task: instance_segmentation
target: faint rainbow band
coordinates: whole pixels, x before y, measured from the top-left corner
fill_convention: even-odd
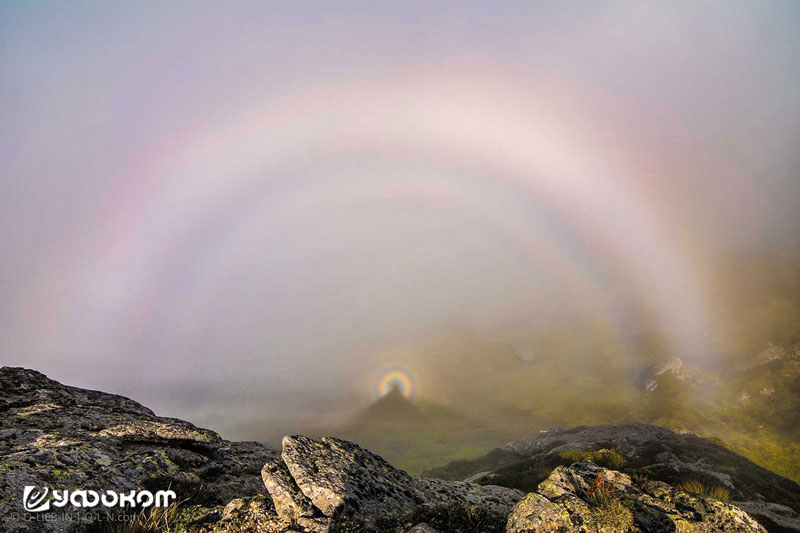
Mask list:
[[[389,76],[350,84],[324,85],[245,108],[230,121],[184,131],[158,146],[126,169],[108,195],[109,210],[97,224],[96,256],[90,263],[74,264],[73,287],[77,292],[88,284],[108,299],[108,306],[126,308],[137,330],[154,321],[156,310],[198,305],[186,297],[198,290],[211,270],[230,268],[227,243],[242,227],[235,221],[260,206],[254,199],[271,198],[277,212],[297,212],[279,178],[281,169],[298,161],[312,161],[311,170],[322,172],[333,154],[365,149],[399,160],[414,158],[477,174],[522,194],[549,208],[547,214],[587,244],[585,252],[575,257],[563,239],[538,239],[536,222],[501,230],[533,260],[552,257],[553,275],[601,279],[610,273],[618,279],[629,279],[635,293],[648,297],[661,323],[671,323],[675,330],[702,329],[709,319],[694,265],[685,261],[681,243],[648,208],[648,200],[630,179],[623,183],[578,136],[544,113],[536,98],[500,84],[493,86],[485,77],[440,79]],[[412,191],[419,198],[460,209],[470,207],[437,189]],[[686,355],[679,341],[670,346],[674,355]],[[208,315],[198,308],[191,316],[203,321]],[[43,293],[52,291],[45,278],[38,286]],[[313,179],[297,185],[317,188]],[[330,201],[312,196],[309,203]],[[158,234],[166,226],[173,234]],[[525,115],[538,117],[536,121],[526,120]],[[257,168],[262,178],[252,179]]]

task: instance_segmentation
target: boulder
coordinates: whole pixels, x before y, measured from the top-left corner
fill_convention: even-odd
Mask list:
[[[305,518],[312,518],[320,515],[319,509],[315,508],[311,500],[305,496],[289,472],[284,462],[277,458],[267,462],[262,469],[262,479],[265,486],[274,503],[278,515],[287,522],[296,522]]]
[[[510,533],[571,532],[599,532],[622,531],[660,533],[679,531],[692,532],[742,532],[763,533],[767,531],[745,512],[734,506],[710,497],[684,492],[665,483],[643,479],[635,480],[623,473],[603,468],[590,463],[576,463],[568,467],[557,467],[535,492],[529,494],[517,504],[509,518],[506,531]]]
[[[276,452],[265,445],[253,442],[231,442],[223,439],[216,433],[177,419],[156,416],[151,410],[132,400],[120,396],[63,385],[36,371],[19,368],[2,367],[0,371],[0,478],[0,532],[82,530],[86,525],[64,520],[29,522],[18,517],[24,514],[22,499],[25,486],[46,487],[50,490],[111,490],[122,492],[138,489],[156,490],[170,488],[180,500],[192,497],[210,509],[221,508],[231,500],[263,494],[264,490],[259,473],[265,462],[277,456]],[[81,511],[68,505],[57,511],[68,513]],[[93,508],[92,512],[103,512],[101,508]]]
[[[683,380],[685,378],[683,361],[679,357],[675,357],[670,360],[659,364],[652,368],[647,374],[644,384],[644,389],[647,391],[654,391],[659,387],[658,377],[667,374],[674,376],[679,379]]]
[[[353,443],[333,438],[312,439],[301,435],[283,438],[282,467],[274,462],[268,464],[263,471],[265,485],[270,493],[278,515],[310,531],[403,531],[424,519],[432,526],[457,519],[469,521],[469,516],[491,518],[495,526],[502,524],[515,504],[524,494],[513,489],[413,477],[389,464],[380,457]]]

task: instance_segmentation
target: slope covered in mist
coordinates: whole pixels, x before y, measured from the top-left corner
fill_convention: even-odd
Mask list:
[[[352,423],[336,427],[345,436],[364,443],[414,472],[442,457],[461,458],[543,429],[609,423],[642,422],[689,430],[704,436],[718,438],[740,453],[766,467],[796,480],[800,479],[800,283],[800,263],[797,256],[750,256],[726,263],[735,266],[721,271],[706,289],[723,312],[712,330],[700,332],[715,352],[685,357],[668,350],[663,338],[642,319],[640,332],[623,339],[602,322],[534,331],[527,337],[494,339],[477,329],[456,328],[450,332],[421,342],[404,352],[403,364],[415,369],[420,376],[422,396],[414,400],[420,416],[412,421],[390,415],[376,418],[377,406],[369,408]]]

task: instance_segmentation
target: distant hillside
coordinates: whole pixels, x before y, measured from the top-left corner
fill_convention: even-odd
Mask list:
[[[394,389],[359,413],[348,423],[341,426],[317,429],[311,433],[331,435],[358,443],[381,454],[394,464],[414,473],[459,457],[472,457],[508,440],[506,434],[496,431],[491,425],[472,418],[465,414],[449,407],[422,400],[414,401],[407,399],[398,389]]]

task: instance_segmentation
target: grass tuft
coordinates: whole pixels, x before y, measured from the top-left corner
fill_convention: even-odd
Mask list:
[[[88,530],[94,533],[177,533],[185,531],[187,523],[191,521],[204,508],[194,505],[186,505],[186,502],[174,502],[168,506],[163,508],[153,507],[142,511],[129,520],[110,520],[97,523]]]
[[[634,523],[633,515],[629,509],[624,505],[611,486],[598,476],[593,484],[585,496],[586,500],[592,507],[592,522],[600,531],[616,531],[623,532],[632,530]]]
[[[730,498],[730,493],[725,487],[719,486],[707,486],[696,480],[686,480],[675,487],[686,492],[707,496],[722,501],[728,501]]]

